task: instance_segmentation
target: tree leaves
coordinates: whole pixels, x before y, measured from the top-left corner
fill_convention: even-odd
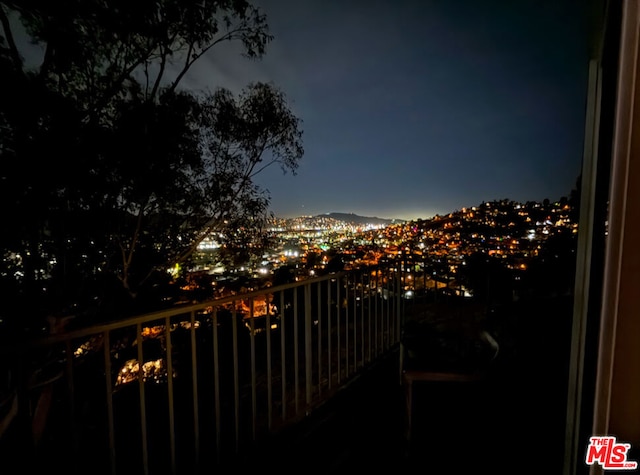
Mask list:
[[[244,0],[204,0],[196,3],[183,0],[73,0],[61,3],[42,0],[0,1],[2,12],[20,20],[34,44],[43,46],[42,63],[29,70],[10,47],[12,35],[10,22],[4,22],[0,37],[0,184],[0,210],[11,224],[11,233],[0,237],[2,260],[0,283],[16,288],[16,300],[44,302],[42,314],[90,305],[94,309],[118,295],[119,311],[126,313],[120,289],[135,298],[158,282],[165,282],[166,268],[188,259],[203,238],[214,232],[225,238],[225,250],[258,248],[270,197],[252,181],[267,166],[276,165],[293,174],[303,153],[300,121],[289,109],[285,95],[272,84],[251,83],[237,96],[222,88],[206,94],[177,87],[194,63],[214,47],[233,40],[242,44],[244,56],[261,58],[271,37],[264,13]]]

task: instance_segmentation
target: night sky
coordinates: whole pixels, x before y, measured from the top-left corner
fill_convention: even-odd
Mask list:
[[[196,88],[223,86],[238,90],[251,81],[271,81],[284,91],[295,113],[303,120],[305,154],[296,175],[286,174],[276,167],[263,172],[256,181],[271,194],[271,209],[277,216],[286,217],[334,212],[352,212],[361,215],[405,219],[424,218],[492,200],[506,198],[518,201],[554,199],[569,195],[581,170],[588,63],[586,13],[577,1],[453,1],[391,1],[265,0],[261,4],[275,38],[262,61],[243,59],[234,47],[219,48],[193,70],[188,85]]]

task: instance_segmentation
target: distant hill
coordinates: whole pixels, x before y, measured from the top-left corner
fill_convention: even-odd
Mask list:
[[[333,212],[315,216],[318,217],[328,217],[333,219],[350,223],[363,225],[367,224],[380,225],[387,225],[400,223],[404,222],[403,220],[382,218],[374,217],[369,217],[357,215],[353,213],[348,213]]]

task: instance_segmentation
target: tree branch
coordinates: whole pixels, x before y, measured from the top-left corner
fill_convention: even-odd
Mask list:
[[[38,78],[44,78],[48,73],[53,61],[55,47],[53,45],[53,41],[49,39],[45,50],[45,54],[38,73]]]
[[[193,63],[189,59],[192,53],[193,49],[193,43],[190,43],[187,51],[185,63],[181,71],[171,85],[169,89],[172,94],[174,92],[178,84],[181,80]]]
[[[214,46],[224,41],[230,40],[234,38],[234,36],[244,31],[249,31],[250,29],[246,27],[242,28],[238,28],[227,33],[211,43],[200,51],[192,56],[193,50],[193,42],[190,43],[184,66],[171,85],[169,89],[170,93],[174,91],[184,76],[190,68],[197,60]]]
[[[147,100],[149,96],[148,92],[149,88],[149,67],[148,62],[144,62],[144,67],[145,85],[144,94],[145,100]]]
[[[105,91],[101,98],[96,101],[96,106],[92,108],[92,110],[87,113],[85,119],[90,121],[94,117],[104,108],[112,97],[114,93],[118,91],[119,86],[128,78],[135,69],[149,59],[149,57],[155,48],[157,46],[153,45],[151,47],[124,69]]]
[[[117,239],[118,247],[119,247],[123,265],[122,273],[119,275],[117,274],[118,279],[121,281],[125,289],[129,290],[128,281],[128,268],[126,265],[126,249],[119,236],[115,239]]]
[[[162,46],[162,52],[160,65],[160,69],[157,76],[152,89],[150,96],[151,99],[155,98],[162,78],[166,67],[167,51],[166,47]]]
[[[251,178],[262,172],[262,171],[275,163],[277,163],[281,161],[275,157],[274,159],[266,163],[260,168],[256,171],[251,174],[249,178]]]
[[[144,215],[144,210],[149,200],[148,198],[144,204],[140,206],[136,222],[136,226],[129,249],[127,258],[126,262],[127,266],[130,266],[132,261],[134,252],[138,241],[140,232],[142,228],[142,222]]]

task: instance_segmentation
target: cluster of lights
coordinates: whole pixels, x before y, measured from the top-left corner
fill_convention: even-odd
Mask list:
[[[142,377],[143,381],[150,381],[156,383],[162,383],[166,381],[167,377],[167,372],[165,368],[163,358],[143,363],[142,368]],[[119,372],[115,383],[116,387],[138,380],[139,376],[140,368],[139,362],[135,359],[131,359],[126,362]],[[174,377],[176,376],[174,372]]]
[[[218,242],[211,239],[205,239],[198,245],[198,249],[201,250],[213,250],[218,249],[222,246]]]
[[[77,348],[74,352],[74,357],[80,357],[85,356],[96,349],[102,341],[101,336],[94,336],[89,340],[85,342]]]
[[[156,338],[160,336],[164,333],[165,330],[165,326],[161,325],[157,325],[159,326],[147,327],[143,327],[141,331],[141,336],[144,338]]]
[[[156,325],[158,326],[147,327],[143,327],[141,331],[141,335],[143,338],[155,338],[162,337],[166,331],[166,327],[163,325]],[[192,327],[196,329],[200,327],[200,322],[197,320],[193,322],[193,324],[189,321],[182,321],[176,324],[172,324],[170,327],[170,331],[175,330],[178,326],[189,331]]]

